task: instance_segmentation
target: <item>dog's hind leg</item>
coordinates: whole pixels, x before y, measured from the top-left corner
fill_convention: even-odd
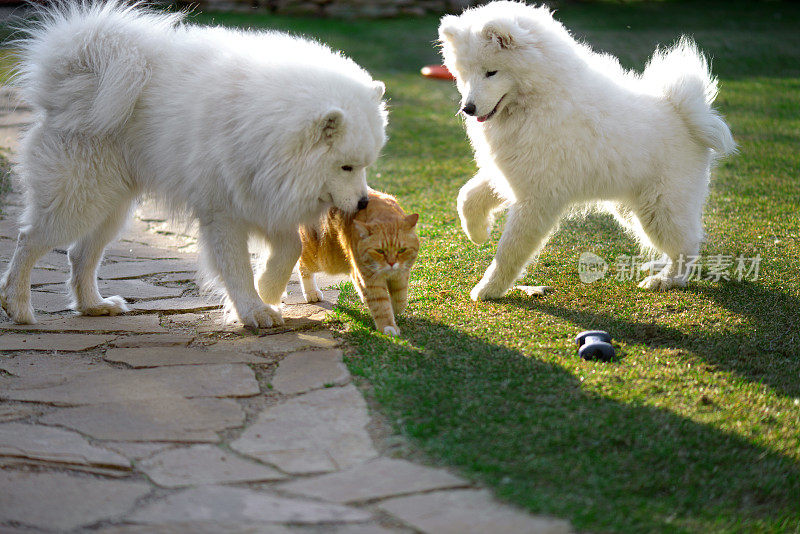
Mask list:
[[[121,296],[103,298],[99,292],[97,284],[97,271],[104,249],[109,242],[114,239],[129,217],[132,199],[128,198],[123,202],[97,227],[71,246],[68,251],[68,255],[71,265],[70,285],[74,300],[72,304],[73,308],[82,314],[94,316],[101,315],[115,315],[129,311],[125,301]]]
[[[263,302],[257,293],[248,248],[248,228],[226,217],[221,217],[218,212],[199,216],[200,226],[201,251],[203,255],[203,263],[212,274],[220,278],[227,292],[227,296],[241,321],[244,325],[254,328],[266,328],[284,323],[278,307]]]
[[[562,202],[537,202],[519,202],[512,207],[494,259],[481,280],[472,290],[470,295],[473,300],[482,300],[502,297],[520,276],[527,263],[545,244],[550,234],[557,224],[559,217],[563,214],[565,207]]]
[[[485,171],[480,171],[461,188],[458,197],[457,206],[463,230],[474,244],[484,243],[488,238],[494,222],[494,214],[507,204],[507,200],[501,197],[492,185],[490,174]]]
[[[668,261],[659,272],[646,277],[640,282],[639,287],[654,290],[668,290],[674,287],[685,287],[691,272],[690,266],[693,260],[697,260],[703,235],[702,224],[702,210],[707,191],[706,183],[704,179],[698,190],[689,192],[685,190],[661,193],[652,204],[646,204],[636,209],[637,214],[647,238],[659,250],[666,254]]]
[[[20,229],[16,247],[13,255],[5,273],[0,280],[0,304],[11,320],[19,324],[32,324],[36,322],[31,302],[30,281],[31,271],[39,258],[59,244],[59,240],[46,227],[29,225]]]

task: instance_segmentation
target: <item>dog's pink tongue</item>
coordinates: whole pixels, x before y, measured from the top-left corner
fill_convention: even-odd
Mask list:
[[[488,116],[481,116],[483,117],[478,117],[477,120],[478,122],[482,122],[486,121],[487,117]]]

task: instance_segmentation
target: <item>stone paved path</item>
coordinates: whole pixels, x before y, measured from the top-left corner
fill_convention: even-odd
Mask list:
[[[338,293],[325,290],[326,303],[303,304],[296,279],[290,285],[286,308],[287,326],[253,333],[225,322],[214,300],[201,296],[194,282],[196,260],[195,239],[189,234],[175,233],[160,216],[145,208],[139,210],[129,229],[109,248],[99,273],[103,295],[120,294],[130,301],[134,312],[118,317],[79,317],[67,311],[66,279],[69,267],[64,250],[52,251],[40,261],[33,275],[33,300],[40,323],[32,326],[15,326],[0,312],[0,532],[92,531],[106,534],[258,532],[279,533],[559,533],[571,530],[566,522],[533,516],[495,501],[490,494],[447,471],[392,457],[394,439],[369,408],[342,361],[342,345],[321,322]],[[0,142],[15,148],[17,131],[30,116],[7,89],[0,94]],[[21,196],[13,192],[6,197],[0,227],[0,270],[4,268],[14,249]]]

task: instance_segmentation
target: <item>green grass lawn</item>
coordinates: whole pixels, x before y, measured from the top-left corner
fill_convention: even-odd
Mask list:
[[[476,171],[457,111],[458,95],[452,84],[420,78],[418,68],[436,61],[436,18],[338,21],[232,14],[198,14],[196,21],[287,29],[311,35],[340,48],[386,82],[391,111],[390,141],[370,176],[371,185],[395,194],[407,210],[419,212],[422,249],[413,274],[409,309],[399,322],[405,336],[398,340],[378,335],[350,284],[345,286],[337,308],[336,323],[353,348],[347,360],[351,371],[371,384],[369,391],[396,427],[435,462],[451,466],[494,489],[499,497],[534,512],[568,518],[579,530],[604,532],[800,532],[800,291],[798,287],[800,163],[800,5],[780,2],[665,2],[563,3],[557,17],[597,47],[620,56],[625,65],[640,69],[656,44],[668,44],[685,32],[712,56],[722,83],[718,105],[730,123],[741,150],[716,168],[705,216],[707,238],[702,255],[761,256],[758,280],[691,283],[687,289],[656,294],[638,289],[634,281],[614,278],[615,259],[639,253],[634,241],[603,214],[565,221],[521,283],[554,286],[553,294],[536,299],[517,292],[495,302],[472,303],[467,294],[493,258],[502,220],[485,246],[472,245],[460,230],[455,204],[458,189]],[[576,357],[574,334],[587,328],[610,331],[620,358],[612,363],[589,363]],[[578,257],[588,250],[609,261],[612,271],[601,281],[585,285],[578,278]]]

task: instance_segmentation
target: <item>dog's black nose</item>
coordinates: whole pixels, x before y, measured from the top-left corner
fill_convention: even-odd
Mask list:
[[[473,116],[475,115],[476,111],[476,105],[473,103],[468,103],[462,108],[462,112],[468,115]]]
[[[357,205],[357,210],[362,210],[366,208],[368,204],[369,200],[367,196],[363,196],[359,201]]]

